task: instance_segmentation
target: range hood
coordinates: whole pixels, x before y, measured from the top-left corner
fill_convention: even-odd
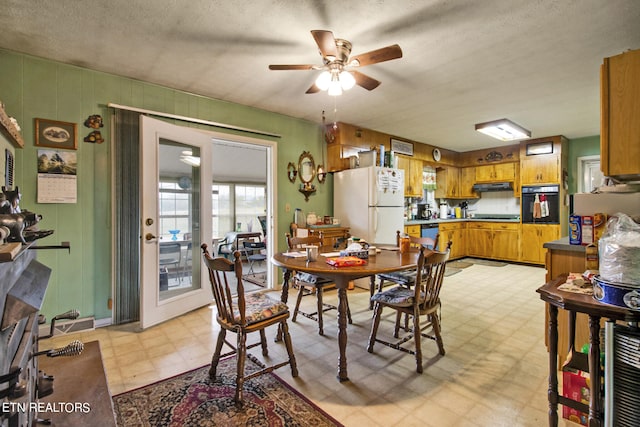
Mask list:
[[[513,190],[512,182],[502,182],[498,183],[491,183],[473,184],[473,191],[480,192],[503,191]]]

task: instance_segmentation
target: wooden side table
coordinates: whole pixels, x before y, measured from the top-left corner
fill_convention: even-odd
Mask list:
[[[579,294],[558,290],[558,286],[566,282],[566,275],[562,275],[537,289],[541,299],[548,303],[549,384],[548,398],[549,402],[549,426],[556,427],[558,423],[557,405],[561,404],[585,412],[585,405],[558,394],[558,310],[563,309],[569,311],[570,323],[569,327],[570,333],[569,342],[574,343],[576,313],[585,313],[589,319],[589,338],[590,348],[588,356],[588,363],[590,379],[590,400],[588,408],[589,418],[588,427],[599,427],[603,425],[604,414],[601,387],[602,370],[600,364],[600,318],[607,318],[615,321],[640,322],[640,313],[620,307],[601,303],[589,295]]]

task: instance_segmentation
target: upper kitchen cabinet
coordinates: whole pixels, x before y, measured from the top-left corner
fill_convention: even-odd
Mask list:
[[[630,51],[605,59],[601,67],[601,137],[600,141],[601,159],[601,169],[604,175],[623,181],[637,180],[640,176],[640,122],[640,58],[640,50]]]
[[[520,184],[523,186],[529,185],[552,184],[562,184],[567,165],[567,148],[568,140],[563,136],[554,136],[552,137],[534,139],[521,142],[520,149]]]
[[[475,184],[476,176],[476,167],[465,167],[459,169],[459,194],[461,198],[479,198],[479,194],[473,190],[473,185]]]
[[[459,187],[459,180],[460,168],[450,166],[442,169],[440,167],[436,172],[436,189],[434,193],[434,198],[460,198]]]
[[[404,170],[404,179],[405,185],[404,192],[405,197],[423,197],[423,161],[402,155],[398,155],[398,169]]]
[[[484,165],[475,167],[475,179],[478,183],[501,182],[514,182],[516,173],[515,163],[500,163],[498,164]]]
[[[449,166],[445,168],[438,168],[436,172],[436,188],[434,196],[436,198],[463,199],[478,198],[479,194],[473,191],[473,185],[475,181],[475,167],[460,168]]]

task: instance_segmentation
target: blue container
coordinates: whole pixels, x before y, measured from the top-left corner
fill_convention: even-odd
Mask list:
[[[627,284],[614,283],[601,279],[600,276],[595,276],[593,284],[594,290],[594,298],[600,302],[640,312],[640,288]]]
[[[581,245],[582,243],[581,220],[581,216],[577,215],[570,215],[569,220],[569,240],[570,244],[575,245]]]

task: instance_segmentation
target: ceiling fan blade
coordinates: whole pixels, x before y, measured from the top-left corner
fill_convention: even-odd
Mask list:
[[[316,93],[320,91],[320,89],[314,84],[304,93],[309,94]]]
[[[402,50],[398,44],[393,45],[351,57],[348,65],[355,66],[364,66],[400,58],[402,57]],[[353,64],[355,60],[358,64]]]
[[[314,69],[315,65],[269,65],[269,69],[272,70],[310,70]]]
[[[335,39],[331,31],[321,30],[312,30],[311,32],[313,37],[315,41],[318,46],[323,58],[330,57],[336,58],[338,54]]]
[[[370,91],[374,89],[379,86],[381,82],[366,75],[357,71],[353,70],[349,72],[355,77],[356,84]]]

